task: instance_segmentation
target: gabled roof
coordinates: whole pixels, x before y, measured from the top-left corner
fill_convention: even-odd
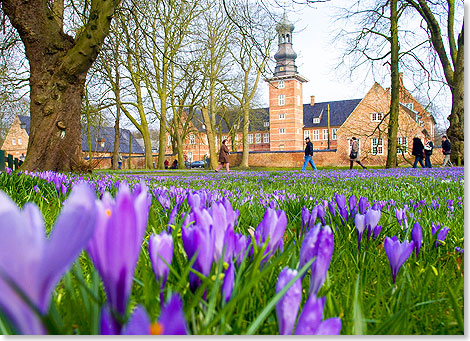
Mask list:
[[[26,125],[25,129],[28,135],[30,134],[30,116],[18,115],[19,121],[20,119],[20,124],[24,124]]]
[[[113,152],[114,147],[114,127],[99,127],[101,128],[92,127],[90,128],[91,142],[91,148],[93,152]],[[129,130],[125,129],[120,129],[120,138],[119,153],[129,153]],[[134,137],[131,133],[131,154],[143,154],[144,150]],[[86,126],[82,128],[82,134],[81,138],[82,142],[82,151],[86,152],[89,151],[88,144],[88,139]],[[21,123],[26,125],[25,129],[29,136],[30,133],[30,116],[17,115]],[[105,138],[104,148],[97,143],[97,138]]]
[[[328,127],[328,106],[329,104],[330,116],[330,126],[341,126],[358,105],[362,99],[352,99],[350,100],[345,100],[316,103],[312,106],[309,104],[303,104],[303,117],[304,127],[308,128],[313,127]],[[320,122],[317,124],[313,124],[313,118],[320,118]]]

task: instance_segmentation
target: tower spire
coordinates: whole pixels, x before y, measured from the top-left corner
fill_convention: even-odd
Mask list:
[[[276,29],[278,37],[278,50],[274,56],[274,58],[276,61],[276,65],[274,73],[274,77],[294,75],[298,74],[297,70],[297,66],[295,64],[295,59],[297,58],[297,54],[294,52],[292,43],[293,41],[292,37],[295,26],[288,20],[286,10],[284,10],[283,16],[280,22],[276,25]]]

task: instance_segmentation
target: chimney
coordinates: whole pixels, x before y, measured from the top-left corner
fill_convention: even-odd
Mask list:
[[[311,98],[310,105],[313,106],[314,106],[315,102],[315,96],[310,96]]]

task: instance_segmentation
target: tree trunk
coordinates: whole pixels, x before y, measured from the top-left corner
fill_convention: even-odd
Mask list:
[[[209,149],[210,163],[211,169],[213,169],[217,168],[218,163],[217,152],[215,146],[214,131],[213,133],[211,121],[209,116],[207,108],[202,108],[202,113],[203,119],[206,127],[207,141],[208,139]]]
[[[240,167],[243,168],[249,168],[249,148],[248,137],[250,120],[249,109],[248,105],[244,105],[243,108],[243,132],[242,136],[243,142],[243,149],[241,162]]]
[[[112,169],[118,169],[118,159],[120,144],[120,128],[119,130],[120,123],[121,105],[120,90],[119,85],[120,87],[120,79],[117,62],[117,53],[115,53],[115,59],[116,63],[115,72],[115,83],[113,87],[116,103],[116,116],[114,128],[115,133],[114,142],[114,148],[112,158]]]
[[[87,73],[97,56],[101,46],[109,31],[112,16],[120,0],[110,1],[98,0],[92,1],[84,26],[79,29],[76,37],[67,36],[63,31],[61,13],[62,0],[55,2],[52,10],[44,1],[36,0],[25,1],[15,0],[2,0],[2,9],[21,38],[30,67],[30,102],[31,126],[26,159],[21,169],[63,171],[82,170],[90,168],[81,156],[81,106],[84,93],[84,86]]]
[[[397,164],[397,141],[398,127],[399,105],[400,82],[399,67],[398,63],[399,59],[398,25],[398,13],[397,8],[398,4],[398,0],[391,0],[390,4],[391,10],[391,15],[390,19],[391,23],[391,84],[391,95],[390,114],[388,128],[388,150],[386,164],[386,168],[394,168]]]
[[[161,110],[160,119],[160,124],[159,145],[160,145],[158,157],[158,169],[164,169],[166,139],[167,125],[167,116],[166,118],[167,105],[166,86],[165,89],[160,95]]]
[[[455,67],[453,84],[451,88],[452,92],[452,107],[450,116],[448,118],[450,125],[447,131],[447,135],[451,142],[453,151],[451,155],[452,162],[460,166],[463,162],[464,158],[464,34],[464,30],[462,27],[462,32],[459,36],[458,42],[459,48]]]

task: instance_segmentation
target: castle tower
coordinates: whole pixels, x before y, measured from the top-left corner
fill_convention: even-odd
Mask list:
[[[275,71],[272,78],[265,79],[269,84],[269,104],[270,126],[270,148],[272,151],[291,150],[299,150],[304,149],[303,130],[303,99],[302,84],[309,81],[299,74],[295,62],[297,55],[293,50],[292,35],[294,29],[294,25],[288,21],[285,12],[282,20],[277,24],[276,29],[278,37],[278,50],[274,56],[276,63]]]

